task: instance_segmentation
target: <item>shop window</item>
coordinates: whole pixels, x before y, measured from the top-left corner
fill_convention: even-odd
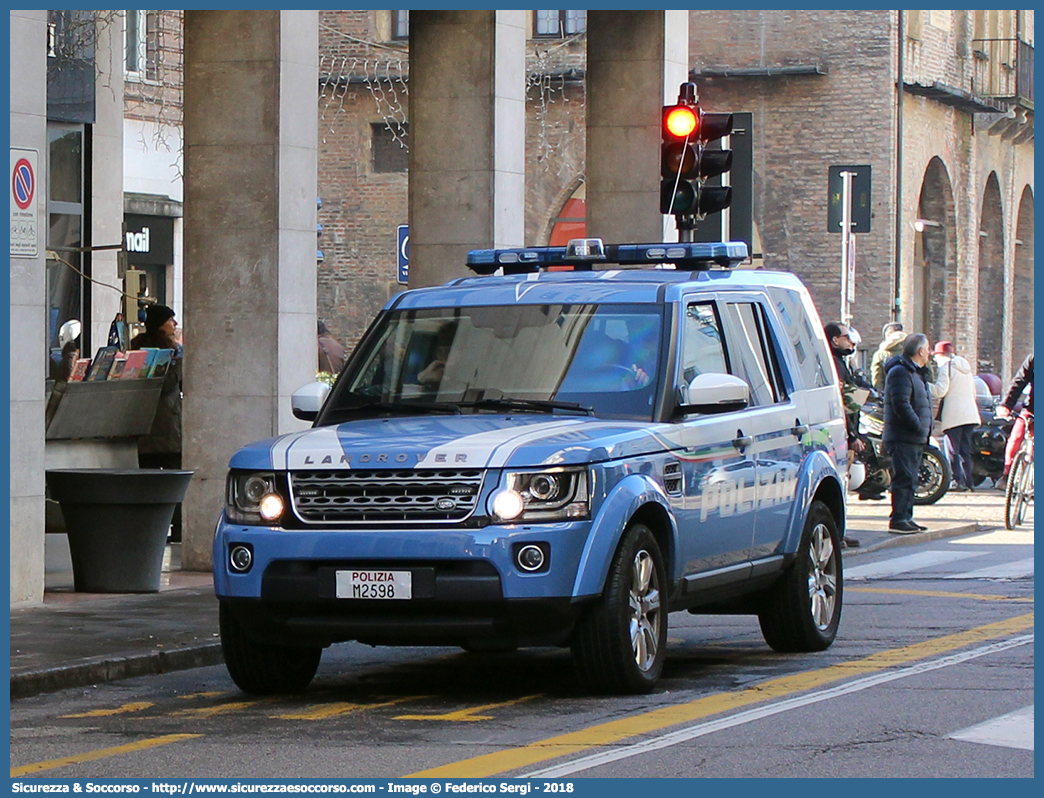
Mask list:
[[[85,228],[83,198],[85,151],[84,126],[53,123],[48,125],[48,178],[47,289],[47,325],[48,373],[53,379],[58,376],[62,359],[61,325],[70,320],[80,321],[84,331],[81,342],[84,352],[89,344],[88,319],[89,293],[82,274],[90,269],[79,249],[84,246],[83,232]]]
[[[408,171],[408,124],[392,123],[395,127],[390,127],[386,122],[371,123],[372,168],[375,173],[395,173]]]
[[[534,26],[534,35],[538,37],[558,37],[575,34],[586,30],[586,10],[538,10],[534,12],[535,17]]]

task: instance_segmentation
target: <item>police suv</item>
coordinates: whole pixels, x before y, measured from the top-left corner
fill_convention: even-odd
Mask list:
[[[608,245],[582,238],[567,246],[471,251],[467,262],[477,276],[399,294],[390,300],[357,347],[335,385],[310,384],[293,395],[293,413],[313,427],[249,445],[231,457],[226,505],[217,525],[213,553],[222,645],[229,674],[243,691],[260,694],[299,690],[314,678],[324,646],[352,640],[374,645],[450,645],[471,651],[510,650],[520,646],[570,646],[579,678],[596,692],[640,693],[652,689],[663,670],[669,612],[757,614],[767,644],[777,651],[822,651],[834,641],[841,614],[845,431],[840,392],[820,320],[806,289],[793,274],[732,268],[748,255],[744,243]]]

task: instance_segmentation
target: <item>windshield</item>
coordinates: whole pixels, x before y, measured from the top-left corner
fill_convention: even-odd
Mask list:
[[[428,309],[390,312],[354,355],[350,369],[339,382],[321,423],[334,423],[361,411],[398,412],[444,412],[450,407],[461,412],[592,412],[604,416],[651,420],[660,351],[662,312],[658,305],[580,305],[522,305]]]

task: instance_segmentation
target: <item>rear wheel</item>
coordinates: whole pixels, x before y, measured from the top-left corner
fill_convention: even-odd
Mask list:
[[[952,479],[952,471],[949,461],[937,447],[931,446],[924,446],[921,463],[918,472],[918,479],[915,489],[913,503],[917,505],[924,505],[936,503],[948,490]]]
[[[607,693],[646,693],[654,687],[662,671],[665,654],[667,628],[666,571],[658,544],[648,527],[635,523],[626,530],[612,562],[603,595],[587,612],[579,623],[572,645],[574,665],[581,680],[593,691]]]
[[[321,659],[322,647],[290,647],[261,643],[249,637],[230,609],[222,602],[219,608],[219,622],[221,641],[226,667],[235,684],[246,693],[265,695],[296,692],[304,689],[313,679]]]
[[[796,559],[772,590],[759,614],[759,621],[765,641],[775,650],[782,652],[807,652],[823,650],[829,647],[835,639],[841,615],[843,587],[842,567],[840,553],[840,537],[834,517],[827,507],[819,501],[812,501]]]
[[[1010,469],[1006,487],[1005,504],[1005,524],[1007,529],[1013,529],[1023,522],[1025,513],[1026,491],[1026,483],[1031,469],[1024,452],[1020,451],[1016,454]]]

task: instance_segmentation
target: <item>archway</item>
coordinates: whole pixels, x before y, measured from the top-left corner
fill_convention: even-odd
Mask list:
[[[980,215],[978,272],[979,276],[977,357],[979,372],[1000,374],[1003,368],[1004,274],[1004,236],[1003,211],[999,183],[996,173],[990,173],[983,196]]]
[[[1016,370],[1025,357],[1033,351],[1034,327],[1034,199],[1032,190],[1028,185],[1024,190],[1020,201],[1015,241],[1014,274],[1014,294],[1012,308],[1012,332],[1013,336],[1012,359],[1012,368]]]
[[[913,318],[916,331],[926,333],[933,341],[942,338],[953,338],[957,329],[956,313],[957,303],[957,235],[952,187],[947,170],[941,159],[935,156],[928,165],[922,184],[915,227],[914,300]]]

